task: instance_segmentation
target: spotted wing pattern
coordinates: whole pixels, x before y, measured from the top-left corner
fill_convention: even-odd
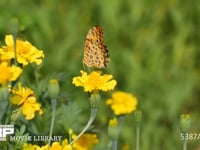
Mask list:
[[[100,26],[96,26],[92,28],[91,28],[88,33],[86,37],[86,39],[84,47],[84,52],[83,63],[88,67],[105,68],[107,66],[110,59],[109,58],[108,51],[105,45],[104,46],[103,36],[103,32],[101,27]]]

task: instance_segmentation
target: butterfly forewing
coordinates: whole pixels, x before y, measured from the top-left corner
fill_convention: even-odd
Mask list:
[[[96,27],[91,28],[88,33],[86,37],[86,39],[84,49],[84,55],[83,62],[86,66],[91,67],[102,68],[106,67],[109,61],[108,49],[107,51],[105,44],[104,46],[103,36],[103,32],[101,27],[100,26],[96,26]]]

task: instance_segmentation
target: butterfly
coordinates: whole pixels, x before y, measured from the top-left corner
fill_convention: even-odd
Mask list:
[[[101,27],[102,26],[95,26],[90,29],[87,34],[85,43],[84,48],[84,55],[83,60],[82,60],[84,64],[88,67],[105,68],[108,64],[110,60],[108,53],[108,51],[105,45],[104,46],[103,35],[103,31]]]

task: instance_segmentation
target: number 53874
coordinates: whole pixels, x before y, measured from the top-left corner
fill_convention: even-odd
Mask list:
[[[181,140],[200,140],[200,134],[194,133],[181,133],[180,136]]]

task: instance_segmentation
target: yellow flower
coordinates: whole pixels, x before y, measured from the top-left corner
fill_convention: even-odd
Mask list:
[[[39,150],[40,147],[38,145],[34,145],[26,143],[23,145],[23,150]]]
[[[63,147],[63,150],[73,150],[71,146],[72,145],[67,145]]]
[[[48,150],[48,144],[45,145],[40,147],[35,150]]]
[[[97,136],[96,134],[90,134],[86,133],[84,134],[73,144],[73,148],[77,150],[91,150],[93,146],[99,143],[99,139],[98,141]],[[76,137],[76,135],[74,135],[73,134],[72,139],[75,139]]]
[[[100,90],[104,91],[113,90],[117,83],[116,80],[112,79],[113,77],[112,75],[102,74],[102,72],[100,71],[94,71],[89,74],[89,75],[85,72],[84,71],[80,71],[82,75],[83,76],[74,77],[72,83],[76,86],[80,86],[84,87],[84,91],[87,92],[98,92]]]
[[[26,143],[23,145],[23,150],[48,150],[48,144],[44,146],[41,146],[41,147],[37,145],[34,145]]]
[[[62,143],[63,149],[64,150],[72,150],[72,146],[69,144],[67,139],[65,139],[65,141],[64,139]]]
[[[63,140],[62,144],[58,143],[60,142],[53,142],[50,148],[50,150],[72,150],[72,148],[70,144],[69,144],[67,139]]]
[[[14,89],[12,90],[13,96],[12,95],[11,100],[12,104],[16,105],[20,105],[21,106],[21,110],[27,120],[33,119],[35,115],[35,112],[37,112],[41,115],[43,112],[40,107],[42,106],[40,104],[36,102],[36,97],[34,96],[34,92],[30,89],[26,87],[22,87],[20,83],[18,83],[18,90]]]
[[[45,145],[40,147],[41,146],[29,144],[25,143],[23,146],[23,150],[72,150],[72,148],[70,144],[68,144],[68,140],[66,139],[62,142],[62,146],[59,142],[53,142],[49,149],[48,148],[48,144]]]
[[[62,150],[62,147],[59,142],[53,142],[50,148],[50,150]]]
[[[14,66],[8,66],[10,65],[6,62],[1,62],[0,65],[0,83],[1,85],[5,85],[6,83],[10,81],[14,81],[17,80],[17,79],[20,75],[22,73],[22,69],[20,67]]]
[[[29,64],[30,63],[36,63],[38,65],[42,63],[42,58],[44,58],[44,54],[43,51],[39,50],[30,43],[27,41],[25,41],[17,39],[16,44],[16,52],[17,62],[24,65],[25,66]],[[4,46],[2,47],[3,51],[0,51],[2,56],[3,55],[6,58],[11,58],[9,59],[15,58],[14,47],[13,36],[11,35],[6,35],[5,40],[6,46]]]
[[[137,100],[136,97],[129,93],[121,92],[123,91],[119,91],[112,94],[112,99],[108,99],[106,102],[107,105],[111,105],[111,109],[113,110],[115,115],[120,115],[127,114],[133,112],[136,108],[137,104]]]

